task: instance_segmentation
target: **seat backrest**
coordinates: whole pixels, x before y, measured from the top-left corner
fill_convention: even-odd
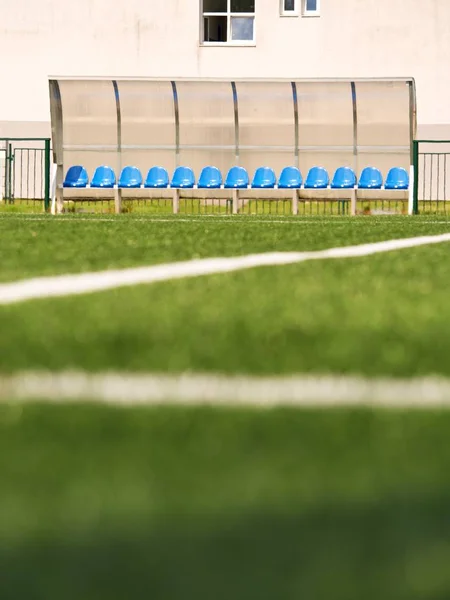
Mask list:
[[[195,184],[195,176],[193,170],[189,167],[180,166],[176,168],[172,178],[171,187],[176,188],[193,188]]]
[[[225,183],[225,188],[243,189],[248,187],[249,183],[249,177],[247,172],[245,168],[238,166],[233,166],[228,172]]]
[[[133,166],[125,166],[120,175],[118,186],[122,188],[136,188],[142,186],[142,175],[140,171],[137,167]]]
[[[407,190],[409,187],[409,175],[407,171],[403,168],[398,167],[394,167],[390,169],[386,178],[385,187],[387,189],[394,189]]]
[[[79,165],[75,165],[70,167],[67,172],[63,185],[65,187],[70,187],[85,188],[89,182],[89,178],[86,170],[83,166]]]
[[[285,189],[291,188],[293,189],[300,188],[303,182],[301,173],[297,167],[290,166],[283,169],[280,175],[278,183],[278,187]]]
[[[383,178],[381,173],[379,169],[374,167],[365,167],[360,176],[358,187],[362,189],[380,189],[383,184]]]
[[[307,178],[305,182],[305,188],[317,188],[322,189],[326,188],[329,184],[329,176],[327,170],[323,167],[315,166],[310,169],[308,173]]]
[[[169,176],[167,170],[163,167],[155,166],[149,169],[144,185],[147,188],[167,188],[169,184]]]
[[[96,168],[93,178],[92,177],[91,186],[92,187],[113,188],[116,183],[116,179],[115,174],[112,168],[108,166],[100,166]]]
[[[336,171],[333,178],[331,185],[332,188],[353,188],[357,182],[357,178],[355,173],[352,168],[344,166],[346,167],[339,167]]]
[[[213,166],[207,166],[202,169],[199,179],[198,184],[198,188],[213,188],[218,189],[222,184],[222,176],[220,171],[217,167]]]
[[[276,176],[272,168],[268,167],[259,167],[256,171],[253,178],[252,184],[251,184],[253,188],[273,188],[276,184]]]

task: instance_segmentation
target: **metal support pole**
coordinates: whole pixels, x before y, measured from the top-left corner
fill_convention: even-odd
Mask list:
[[[63,165],[57,165],[56,178],[56,213],[60,215],[63,211],[64,201],[63,193],[64,195],[63,186],[63,182],[64,176]]]
[[[115,213],[117,214],[121,214],[122,210],[122,190],[116,186],[115,191]]]
[[[48,137],[45,141],[45,148],[44,152],[45,156],[45,161],[44,159],[45,165],[44,167],[45,171],[45,179],[44,210],[45,212],[49,212],[50,206],[50,173],[51,169],[50,158],[50,140]]]
[[[179,212],[179,206],[180,194],[180,190],[178,189],[173,189],[173,214],[178,214]]]
[[[418,196],[419,194],[419,143],[416,139],[413,142],[413,169],[414,173],[413,180],[413,191],[414,189],[413,201],[412,214],[417,215],[419,214]]]
[[[232,213],[234,214],[238,214],[239,212],[239,190],[237,189],[233,189],[232,192]]]
[[[292,200],[292,214],[294,215],[298,215],[298,204],[299,194],[298,189],[294,189],[293,191]]]
[[[6,153],[5,158],[5,203],[11,203],[12,199],[11,188],[12,188],[11,179],[12,167],[11,169],[12,155],[12,148],[11,144],[8,139],[5,142]]]
[[[357,212],[357,191],[358,190],[354,189],[351,191],[350,206],[350,215],[352,216],[356,216]]]

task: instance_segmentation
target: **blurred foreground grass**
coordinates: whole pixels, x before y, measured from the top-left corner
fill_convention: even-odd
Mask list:
[[[450,412],[254,410],[157,408],[121,410],[96,406],[4,406],[0,407],[0,599],[5,600],[110,600],[129,599],[194,600],[259,600],[313,598],[317,600],[443,600],[450,597],[450,476]]]

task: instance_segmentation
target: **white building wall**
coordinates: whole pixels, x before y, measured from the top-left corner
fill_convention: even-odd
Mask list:
[[[450,78],[447,73],[450,62],[450,0],[322,0],[320,18],[280,17],[279,0],[256,0],[256,45],[252,47],[205,47],[200,45],[200,4],[199,0],[57,0],[0,0],[0,79],[2,86],[0,97],[0,136],[21,134],[35,135],[48,133],[49,109],[47,80],[49,76],[99,76],[204,77],[281,77],[294,78],[341,77],[415,77],[417,86],[420,133],[438,135],[450,133]]]

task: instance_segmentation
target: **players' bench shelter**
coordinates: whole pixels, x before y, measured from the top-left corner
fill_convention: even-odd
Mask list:
[[[373,167],[385,174],[393,167],[400,167],[411,173],[412,148],[416,130],[416,97],[414,80],[410,78],[386,79],[350,79],[286,80],[260,79],[238,80],[201,79],[67,78],[50,78],[52,135],[56,185],[56,208],[62,212],[64,200],[71,195],[95,199],[97,193],[89,182],[98,166],[109,166],[117,176],[128,166],[136,167],[144,176],[153,166],[163,167],[170,175],[180,166],[190,167],[197,178],[205,166],[215,166],[224,176],[234,166],[239,165],[252,175],[261,167],[269,167],[279,174],[287,166],[297,167],[305,177],[313,167],[320,166],[333,173],[340,167],[349,167],[358,175],[367,167]],[[63,183],[68,170],[79,165],[87,175],[86,185],[76,191],[65,189]],[[167,191],[146,189],[143,184],[132,194],[144,196],[174,194],[174,211],[181,191],[169,182]],[[292,211],[296,213],[296,200],[316,195],[317,190],[307,190],[301,185],[294,192]],[[122,189],[114,182],[114,192],[101,191],[115,196],[117,212],[121,209]],[[276,198],[287,194],[276,185],[264,191],[265,197]],[[240,197],[262,194],[260,190],[241,190]],[[321,194],[342,195],[328,186]],[[383,187],[372,193],[396,195]],[[197,185],[188,190],[190,197],[197,192]],[[356,182],[355,195],[360,193]],[[234,213],[240,208],[237,202]]]

